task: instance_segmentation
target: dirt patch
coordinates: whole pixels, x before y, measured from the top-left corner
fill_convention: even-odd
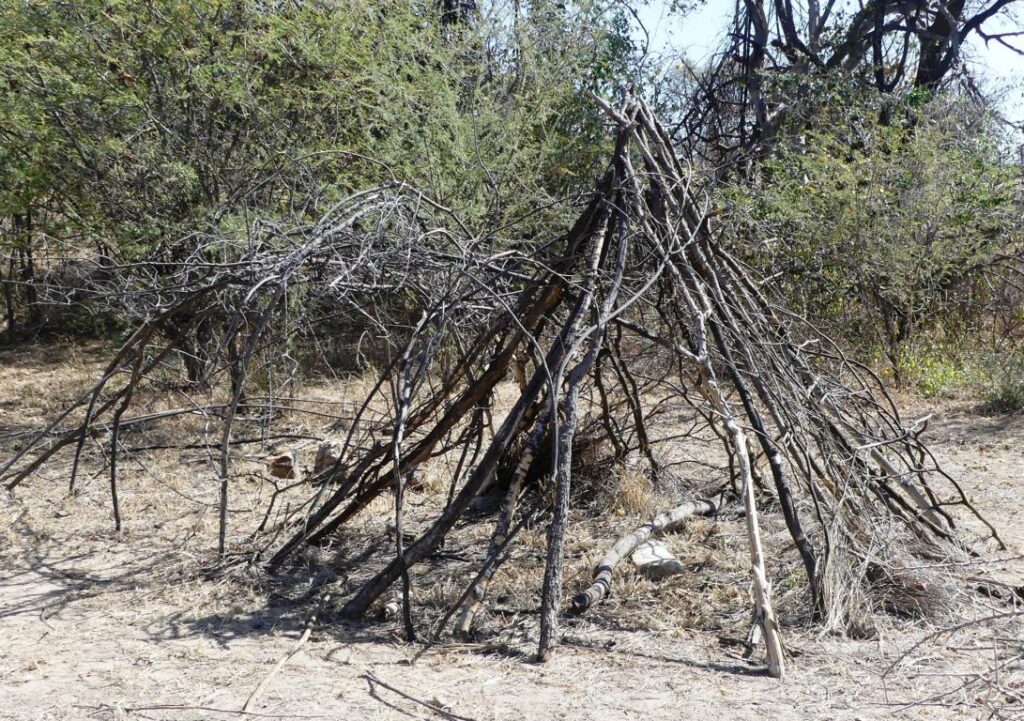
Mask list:
[[[616,575],[613,597],[583,618],[566,620],[564,644],[550,663],[533,664],[544,529],[525,530],[511,562],[498,574],[477,644],[442,644],[427,650],[400,641],[398,621],[381,617],[358,625],[335,619],[331,605],[307,644],[274,676],[253,710],[254,718],[442,718],[438,713],[368,680],[368,672],[414,697],[472,719],[640,719],[681,718],[776,719],[987,718],[995,706],[1013,711],[1022,680],[1019,664],[1004,667],[998,684],[955,691],[965,678],[990,668],[992,645],[1021,638],[1018,628],[1003,623],[978,626],[913,647],[935,629],[920,621],[891,622],[869,642],[820,637],[784,609],[800,583],[786,571],[799,566],[794,556],[772,570],[790,656],[790,674],[781,685],[765,676],[760,653],[744,659],[741,642],[749,623],[749,593],[741,521],[727,516],[696,520],[666,542],[687,565],[687,573],[658,583],[626,569]],[[216,538],[214,476],[174,451],[153,451],[125,465],[121,482],[125,530],[114,534],[103,473],[84,478],[76,495],[68,496],[60,467],[35,475],[12,495],[0,495],[0,719],[234,719],[256,685],[295,647],[311,609],[316,574],[300,570],[273,585],[243,574],[208,576]],[[1021,493],[1024,489],[1024,418],[981,416],[962,404],[935,406],[904,398],[909,417],[934,412],[927,435],[937,456],[1004,536],[1010,550],[972,562],[967,577],[1009,585],[1024,583]],[[0,418],[7,451],[24,429],[45,417],[99,368],[88,356],[14,355],[3,353],[8,401]],[[644,507],[667,501],[645,487],[631,490],[606,518],[578,511],[566,575],[568,596],[585,585],[594,562],[618,534],[635,524]],[[492,529],[487,522],[457,528],[440,559],[426,564],[416,579],[416,602],[425,614],[424,628],[459,594],[478,558],[459,555]],[[386,500],[324,553],[342,558],[388,537]],[[251,475],[237,481],[231,511],[240,518],[265,504],[267,489],[258,472],[261,457],[254,450]],[[975,595],[964,619],[1007,610],[998,600]],[[434,482],[410,501],[431,505],[445,485]],[[357,583],[340,564],[339,595]],[[765,536],[785,538],[784,526],[767,522]],[[912,648],[897,670],[885,678],[887,667]]]

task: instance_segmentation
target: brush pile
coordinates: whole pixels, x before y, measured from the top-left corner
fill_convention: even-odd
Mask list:
[[[523,524],[545,522],[548,531],[538,656],[545,659],[556,644],[562,599],[564,543],[574,477],[574,456],[584,439],[600,435],[616,459],[641,458],[657,474],[658,454],[649,431],[652,417],[667,408],[699,418],[721,438],[747,526],[755,618],[766,644],[771,674],[785,673],[759,527],[759,512],[780,512],[804,567],[809,608],[817,622],[840,631],[858,626],[876,609],[871,590],[919,558],[959,558],[973,550],[955,524],[955,508],[976,515],[958,484],[943,472],[919,438],[921,428],[907,428],[877,378],[780,302],[767,281],[723,250],[695,175],[675,154],[666,134],[643,100],[629,98],[619,110],[601,104],[616,128],[614,156],[573,226],[521,251],[498,230],[473,234],[453,212],[401,183],[369,190],[337,204],[312,226],[255,225],[244,242],[202,237],[181,261],[107,268],[104,294],[136,317],[136,327],[94,387],[4,464],[0,474],[12,489],[54,458],[71,459],[71,487],[84,456],[101,429],[116,521],[119,430],[156,418],[126,415],[139,388],[180,357],[190,388],[222,388],[220,402],[203,406],[219,427],[220,551],[224,554],[238,419],[272,418],[284,400],[299,348],[319,347],[326,329],[356,328],[384,349],[376,382],[343,425],[332,459],[310,482],[291,485],[286,513],[276,495],[256,536],[263,542],[253,561],[272,572],[290,563],[304,547],[324,543],[381,495],[394,494],[394,545],[390,560],[347,599],[343,613],[358,618],[395,584],[403,584],[405,629],[414,635],[409,569],[434,554],[484,491],[505,494],[479,568],[451,616],[462,633],[469,633],[493,579]],[[458,457],[446,505],[421,534],[410,538],[404,527],[406,488],[420,465],[443,453]],[[491,413],[498,386],[510,375],[519,379],[517,395],[501,415]],[[638,358],[659,373],[635,374]],[[767,459],[763,477],[752,461],[756,455]],[[757,486],[773,503],[758,503]]]

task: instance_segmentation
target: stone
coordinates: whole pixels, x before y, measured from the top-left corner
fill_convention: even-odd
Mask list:
[[[271,457],[268,461],[267,465],[268,473],[275,478],[301,480],[301,472],[294,452],[288,452]]]
[[[663,542],[655,540],[649,540],[639,546],[631,555],[631,560],[639,572],[652,579],[660,579],[681,573],[685,570],[684,566],[671,552]]]
[[[406,488],[413,490],[425,490],[428,486],[428,478],[426,470],[422,466],[417,466],[408,472],[405,477]]]
[[[396,619],[398,617],[402,607],[401,597],[394,597],[384,604],[382,611],[384,618],[388,620]]]
[[[328,439],[321,442],[319,446],[314,460],[313,473],[318,474],[334,466],[340,456],[342,448],[342,444],[334,440]]]

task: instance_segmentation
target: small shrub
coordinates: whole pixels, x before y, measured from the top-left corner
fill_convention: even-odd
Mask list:
[[[985,358],[979,365],[978,380],[985,408],[992,411],[1008,413],[1024,411],[1024,348],[1017,348],[1010,350],[993,353]]]
[[[899,358],[899,364],[904,381],[928,398],[940,397],[945,398],[954,397],[968,385],[971,377],[969,364],[965,362],[962,354],[953,349],[939,345],[913,345],[904,349]]]

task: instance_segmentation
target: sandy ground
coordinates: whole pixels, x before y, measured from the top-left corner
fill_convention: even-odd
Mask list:
[[[270,681],[247,717],[238,713],[252,691],[295,646],[308,614],[243,578],[205,580],[198,571],[208,559],[212,510],[186,469],[177,480],[148,478],[152,488],[125,492],[126,530],[113,533],[102,479],[84,485],[79,495],[67,498],[60,473],[41,476],[0,500],[0,719],[192,719],[261,718],[386,719],[446,717],[369,680],[370,675],[459,719],[829,719],[848,721],[888,718],[988,718],[990,705],[1011,705],[1023,681],[1019,664],[1005,667],[997,688],[949,695],[934,705],[905,705],[957,687],[965,677],[950,674],[984,671],[991,661],[990,640],[1024,646],[1018,627],[983,627],[914,649],[895,672],[884,677],[886,667],[934,629],[918,624],[891,625],[874,640],[857,641],[817,636],[809,629],[786,629],[790,675],[781,683],[765,677],[758,654],[748,661],[731,641],[736,631],[667,623],[632,631],[592,621],[568,621],[564,645],[549,664],[532,663],[532,630],[506,634],[501,644],[440,645],[416,657],[421,647],[400,642],[393,621],[353,625],[330,618]],[[978,572],[1009,583],[1022,583],[1024,539],[1024,418],[979,416],[966,403],[907,401],[909,416],[935,411],[928,434],[936,454],[1003,534],[1010,551],[979,562]],[[18,392],[0,404],[0,432],[11,433],[33,424],[52,395],[72,392],[60,384],[71,368],[93,368],[76,357],[49,357],[46,373],[22,377]],[[15,376],[27,361],[6,354],[0,360]],[[970,612],[979,616],[1005,607],[981,602]],[[200,498],[188,513],[180,505],[182,497]]]

